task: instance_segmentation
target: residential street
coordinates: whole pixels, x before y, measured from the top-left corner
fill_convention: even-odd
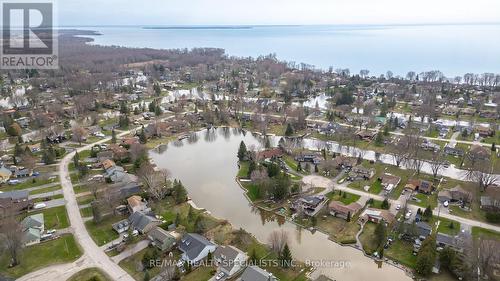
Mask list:
[[[330,191],[332,187],[336,190],[346,191],[353,194],[359,195],[363,197],[367,197],[372,198],[376,200],[383,201],[385,197],[350,188],[345,185],[339,185],[334,181],[330,179],[320,176],[311,176],[307,176],[302,179],[305,184],[311,184],[311,183],[317,187],[323,187]],[[493,225],[452,215],[442,211],[440,213],[437,208],[432,211],[434,215],[457,221],[464,224],[471,226],[475,226],[495,231],[500,232],[500,227]],[[402,201],[401,197],[397,200],[389,199],[391,206],[395,206],[399,204],[403,206],[404,202]],[[410,204],[406,205],[412,209],[414,215],[419,206],[417,206]]]

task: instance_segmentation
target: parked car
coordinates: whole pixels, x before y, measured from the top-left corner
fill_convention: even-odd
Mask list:
[[[225,276],[224,272],[220,272],[216,277],[216,280],[220,280],[221,279]]]
[[[20,183],[20,181],[16,179],[12,179],[8,181],[8,184],[11,185],[15,185],[19,183]]]
[[[34,209],[42,209],[47,207],[48,206],[44,203],[39,203],[35,205],[34,204]]]

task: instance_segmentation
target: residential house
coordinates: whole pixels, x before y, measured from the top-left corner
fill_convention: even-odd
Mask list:
[[[381,222],[385,222],[389,224],[392,224],[395,220],[395,216],[390,211],[386,210],[376,209],[372,208],[368,208],[364,210],[360,216],[360,220],[364,223],[369,221],[377,224]]]
[[[177,244],[178,238],[177,240],[178,235],[173,235],[176,233],[169,232],[157,226],[152,230],[148,233],[148,238],[152,243],[152,245],[156,247],[163,252],[170,251]]]
[[[354,202],[347,205],[346,205],[339,201],[331,201],[329,205],[329,211],[331,215],[342,218],[346,220],[350,217],[352,217],[358,213],[363,207],[358,203]]]
[[[252,266],[248,266],[244,271],[240,278],[236,280],[238,281],[280,281],[273,274],[257,266],[253,265]]]
[[[485,160],[490,159],[491,155],[491,149],[483,146],[481,145],[472,145],[469,152],[469,156],[471,159],[478,160]]]
[[[298,162],[310,162],[316,165],[321,163],[321,159],[319,156],[312,154],[305,154],[307,155],[302,155],[295,157],[295,160]]]
[[[465,190],[459,185],[458,185],[453,188],[448,190],[443,190],[438,193],[438,201],[443,202],[447,201],[451,203],[460,202],[469,203],[472,199],[472,193]]]
[[[485,211],[490,212],[499,212],[500,210],[500,200],[494,197],[487,195],[480,197],[480,208]]]
[[[32,215],[23,219],[21,223],[23,234],[23,242],[25,246],[28,246],[40,243],[41,238],[41,234],[45,231],[44,226],[44,217],[43,212],[39,214]]]
[[[140,211],[148,211],[150,210],[147,205],[147,204],[143,199],[142,197],[137,195],[130,196],[127,200],[129,212],[132,214],[135,212]]]
[[[0,168],[0,183],[4,183],[8,181],[12,175],[12,173],[10,169],[7,169],[3,164]]]
[[[321,196],[308,196],[302,197],[294,201],[290,207],[293,210],[297,212],[302,212],[308,216],[312,216],[316,215],[318,211],[322,209],[322,208],[326,202],[326,198],[324,196],[320,195]]]
[[[480,135],[478,136],[485,137],[491,137],[494,133],[494,131],[489,127],[479,125],[475,127],[475,131]]]
[[[401,180],[401,178],[388,173],[384,173],[379,179],[381,182],[381,184],[387,192],[391,192],[394,188],[398,186]]]
[[[29,169],[22,167],[20,168],[16,167],[12,169],[11,168],[12,174],[13,172],[12,177],[17,178],[29,177],[33,175],[33,171],[30,169]]]
[[[448,247],[458,252],[463,252],[464,241],[460,235],[458,236],[453,236],[446,234],[438,232],[436,235],[436,245],[441,248]]]
[[[283,156],[283,152],[281,148],[273,148],[275,149],[270,149],[258,152],[257,157],[258,160],[275,159],[281,158]]]
[[[339,169],[344,169],[348,170],[355,166],[357,164],[357,160],[354,158],[347,157],[343,156],[338,156],[333,159],[336,168]]]
[[[129,154],[127,150],[123,147],[119,145],[115,144],[110,144],[107,149],[113,153],[113,159],[116,160],[124,160],[129,157]]]
[[[359,131],[355,134],[361,139],[367,141],[372,141],[375,137],[377,134],[377,132],[375,131],[366,130],[362,130],[360,131]]]
[[[375,174],[375,169],[371,168],[371,169],[363,167],[362,165],[359,165],[352,168],[348,175],[348,179],[352,181],[359,180],[367,180],[372,178]]]
[[[419,237],[424,239],[428,237],[432,232],[432,228],[428,223],[421,221],[419,221],[415,223],[417,231],[417,233]]]
[[[454,156],[458,157],[462,157],[464,155],[464,151],[461,149],[455,147],[451,147],[447,145],[444,148],[444,150],[445,154]]]
[[[405,186],[405,189],[413,192],[416,191],[423,193],[428,194],[432,192],[434,188],[432,183],[428,181],[416,179],[410,179]]]
[[[27,210],[33,206],[33,202],[28,199],[29,191],[23,190],[17,190],[15,191],[4,192],[0,193],[0,217],[10,214],[18,214],[26,210]]]
[[[446,115],[455,116],[460,112],[458,107],[456,106],[446,106],[442,111],[443,114]]]
[[[130,226],[130,224],[128,220],[126,219],[113,224],[112,225],[113,230],[114,230],[119,234],[123,233],[129,230]]]
[[[161,224],[161,220],[157,219],[154,214],[140,211],[137,211],[132,214],[128,219],[133,230],[136,230],[143,234],[147,233],[153,229],[155,227]]]
[[[227,246],[219,246],[215,251],[213,255],[213,259],[218,267],[219,272],[223,272],[225,274],[226,278],[230,278],[234,276],[242,270],[245,266],[246,260],[247,262],[248,257],[245,253],[235,247],[229,245]]]
[[[207,257],[209,252],[213,254],[217,247],[217,245],[211,242],[204,237],[198,234],[193,233],[189,233],[184,235],[179,244],[179,249],[182,253],[182,259],[188,263],[195,264]]]

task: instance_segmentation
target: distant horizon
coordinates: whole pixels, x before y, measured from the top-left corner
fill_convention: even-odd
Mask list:
[[[392,26],[396,27],[427,26],[464,26],[487,25],[500,25],[500,21],[498,22],[458,22],[440,23],[436,22],[422,23],[388,23],[382,24],[378,23],[364,24],[363,23],[357,24],[334,24],[336,23],[328,24],[99,24],[91,25],[81,24],[59,25],[55,28],[78,27],[131,27],[156,28],[187,28],[191,27],[196,28],[200,27],[207,28],[205,27],[222,28],[241,28],[264,27],[325,27],[329,26],[350,27],[385,26],[391,27]]]

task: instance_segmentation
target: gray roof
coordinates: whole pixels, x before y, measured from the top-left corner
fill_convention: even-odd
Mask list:
[[[179,247],[180,250],[186,254],[188,258],[192,260],[199,256],[200,253],[208,246],[213,246],[215,245],[204,237],[198,234],[193,233],[189,233],[184,235],[184,236],[181,240]]]
[[[27,199],[29,194],[29,191],[25,190],[14,190],[16,191],[11,191],[0,193],[0,198],[8,198],[12,200]]]
[[[432,230],[431,226],[424,222],[420,221],[416,223],[417,229],[420,236],[424,236],[426,237],[431,234]]]
[[[228,245],[229,246],[221,246],[216,249],[214,253],[213,257],[220,262],[222,262],[220,266],[229,272],[231,271],[233,267],[238,266],[241,264],[234,263],[235,259],[237,258],[240,253],[245,254],[243,252],[236,248],[232,246]]]
[[[27,217],[23,219],[22,223],[23,229],[34,228],[39,228],[43,226],[44,224],[44,217],[43,213],[38,213],[40,214],[35,214]]]
[[[242,281],[272,281],[279,280],[273,276],[272,275],[272,274],[256,266],[250,266],[245,269],[240,279]]]
[[[130,223],[133,228],[142,232],[150,223],[159,222],[159,220],[155,218],[152,214],[139,211],[132,213],[132,215],[127,219],[131,222]]]

